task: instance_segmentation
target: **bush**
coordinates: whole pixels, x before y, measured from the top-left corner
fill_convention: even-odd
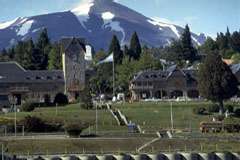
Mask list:
[[[62,93],[58,93],[55,98],[54,101],[55,106],[56,104],[61,105],[65,105],[69,103],[68,98],[67,96]]]
[[[28,132],[33,132],[37,133],[44,132],[54,132],[61,131],[62,129],[62,125],[60,124],[49,124],[44,121],[41,119],[37,117],[36,117],[29,116],[25,117],[25,119],[21,121],[21,124],[24,125],[25,131]]]
[[[239,108],[234,111],[236,112],[234,112],[236,117],[240,117],[240,108]]]
[[[67,132],[70,137],[79,137],[83,130],[87,128],[87,125],[86,125],[82,123],[66,123],[64,127],[66,132]]]
[[[21,111],[26,112],[30,112],[34,110],[37,106],[37,104],[32,102],[27,102],[23,104],[22,103],[21,109],[20,107]]]
[[[227,110],[230,112],[228,113],[233,113],[234,111],[234,107],[231,105],[226,105],[224,108],[225,112]]]
[[[215,113],[219,112],[220,108],[217,104],[213,104],[213,105],[208,106],[208,112],[211,113]]]
[[[206,113],[206,108],[202,107],[197,107],[193,108],[193,113],[199,115],[205,115]]]
[[[25,118],[22,123],[23,123],[24,127],[26,132],[40,132],[45,131],[45,127],[46,125],[44,121],[37,117],[34,117],[29,116],[25,117]]]

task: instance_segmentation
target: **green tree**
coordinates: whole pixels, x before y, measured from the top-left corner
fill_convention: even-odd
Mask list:
[[[192,42],[191,33],[188,25],[186,25],[183,33],[181,37],[182,51],[183,55],[183,59],[185,60],[189,60],[190,62],[194,62],[192,61],[196,60],[197,51],[193,46]]]
[[[128,88],[130,80],[134,77],[133,76],[137,71],[137,66],[136,68],[137,62],[137,61],[130,59],[130,57],[129,56],[125,56],[123,59],[122,64],[117,66],[116,70],[117,76],[116,80],[117,86],[118,86],[124,90],[126,93],[128,90]]]
[[[235,31],[235,33],[234,31],[231,37],[231,47],[234,51],[239,52],[240,52],[240,32]]]
[[[39,51],[38,56],[40,57],[41,55],[41,62],[40,69],[43,70],[47,69],[48,65],[48,59],[49,53],[51,49],[51,47],[50,38],[49,40],[47,29],[45,28],[40,34],[38,38],[36,43],[36,47]]]
[[[14,60],[20,64],[21,65],[23,65],[22,61],[23,59],[23,57],[25,53],[25,49],[24,42],[20,41],[19,41],[15,48],[15,52],[16,52]]]
[[[235,64],[240,63],[240,53],[236,53],[234,54],[233,54],[231,58],[233,60],[233,64],[234,62]]]
[[[58,70],[62,68],[62,58],[60,48],[61,47],[57,44],[55,44],[51,49],[49,54],[48,67],[49,70]]]
[[[136,60],[139,59],[142,52],[141,46],[138,36],[136,32],[134,32],[131,38],[130,43],[130,51],[128,53],[131,59],[132,58]]]
[[[143,49],[143,52],[139,60],[136,65],[137,69],[136,70],[138,71],[152,69],[150,70],[155,70],[162,69],[162,66],[160,61],[153,57],[153,55],[147,50],[149,49],[145,49],[144,51]]]
[[[33,69],[32,64],[33,63],[32,60],[32,55],[34,51],[34,44],[31,38],[30,40],[29,40],[26,42],[24,44],[25,47],[24,48],[25,51],[23,55],[22,63],[21,63],[24,68],[30,70],[28,69]]]
[[[43,56],[41,51],[38,49],[34,49],[32,55],[32,65],[31,69],[34,70],[43,70],[44,68],[42,66],[44,58],[44,56]]]
[[[210,37],[208,37],[206,41],[204,43],[200,48],[200,51],[205,54],[212,53],[210,52],[217,51],[219,49],[217,43]]]
[[[200,67],[200,68],[198,76],[198,85],[201,96],[205,98],[214,102],[218,102],[220,107],[220,112],[222,115],[224,107],[223,101],[228,99],[232,97],[237,94],[238,90],[238,81],[235,76],[232,72],[228,65],[223,62],[221,56],[217,54],[211,53],[213,54],[208,54],[204,62]]]
[[[115,64],[121,64],[123,57],[123,52],[122,52],[120,44],[118,39],[116,35],[114,35],[112,39],[111,43],[109,47],[109,54],[113,53],[114,55],[114,60]]]

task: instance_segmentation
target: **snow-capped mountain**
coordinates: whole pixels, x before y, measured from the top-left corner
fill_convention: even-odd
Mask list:
[[[183,31],[182,27],[176,25],[164,23],[158,21],[147,17],[112,0],[90,0],[81,4],[75,8],[69,11],[48,14],[36,16],[20,18],[17,18],[12,21],[0,23],[0,48],[11,47],[9,46],[16,44],[20,40],[25,40],[31,37],[35,40],[43,28],[47,28],[50,37],[53,42],[65,37],[73,36],[86,38],[87,41],[96,49],[104,48],[104,49],[108,48],[110,42],[113,34],[117,35],[122,45],[127,44],[133,32],[135,31],[139,34],[140,41],[144,44],[157,47],[162,46],[169,45],[173,39],[178,39]],[[192,39],[195,45],[200,45],[204,42],[206,38],[204,34],[199,35],[192,33]]]

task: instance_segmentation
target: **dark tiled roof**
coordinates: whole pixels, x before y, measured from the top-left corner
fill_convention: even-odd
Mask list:
[[[59,70],[47,71],[48,70],[40,71],[31,71],[23,69],[18,63],[14,62],[1,62],[0,65],[0,83],[37,83],[56,82],[64,82],[64,78],[63,71]]]
[[[86,52],[86,50],[85,43],[86,45],[85,39],[81,38],[69,37],[64,37],[66,38],[62,38],[60,41],[60,45],[61,44],[64,50],[66,50],[70,45],[73,41],[77,41],[82,47]]]
[[[151,70],[147,71],[142,71],[135,75],[132,81],[164,81],[168,79],[172,74],[172,73],[178,69],[176,65],[174,65],[168,68],[168,69],[164,71],[160,70],[154,70],[156,71]],[[182,73],[182,74],[188,78],[196,79],[196,70],[191,69],[179,69]]]

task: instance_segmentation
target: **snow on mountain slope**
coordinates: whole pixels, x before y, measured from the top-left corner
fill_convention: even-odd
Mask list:
[[[0,23],[0,29],[4,29],[10,26],[17,21],[18,18],[15,19],[11,21]]]
[[[12,21],[0,23],[0,48],[8,47],[15,44],[18,40],[24,40],[31,38],[36,39],[43,28],[47,28],[50,37],[52,41],[56,41],[62,38],[62,37],[73,36],[86,38],[87,41],[94,46],[96,50],[102,48],[107,49],[112,38],[113,34],[117,35],[122,45],[129,43],[132,33],[136,31],[138,33],[141,43],[156,47],[169,45],[173,39],[178,39],[183,31],[182,27],[172,24],[163,23],[158,20],[149,18],[127,7],[115,2],[112,0],[85,0],[80,5],[69,11],[54,13],[22,18],[18,18]],[[192,37],[193,41],[196,45],[200,45],[204,42],[206,38],[204,34],[199,35],[192,33]]]

